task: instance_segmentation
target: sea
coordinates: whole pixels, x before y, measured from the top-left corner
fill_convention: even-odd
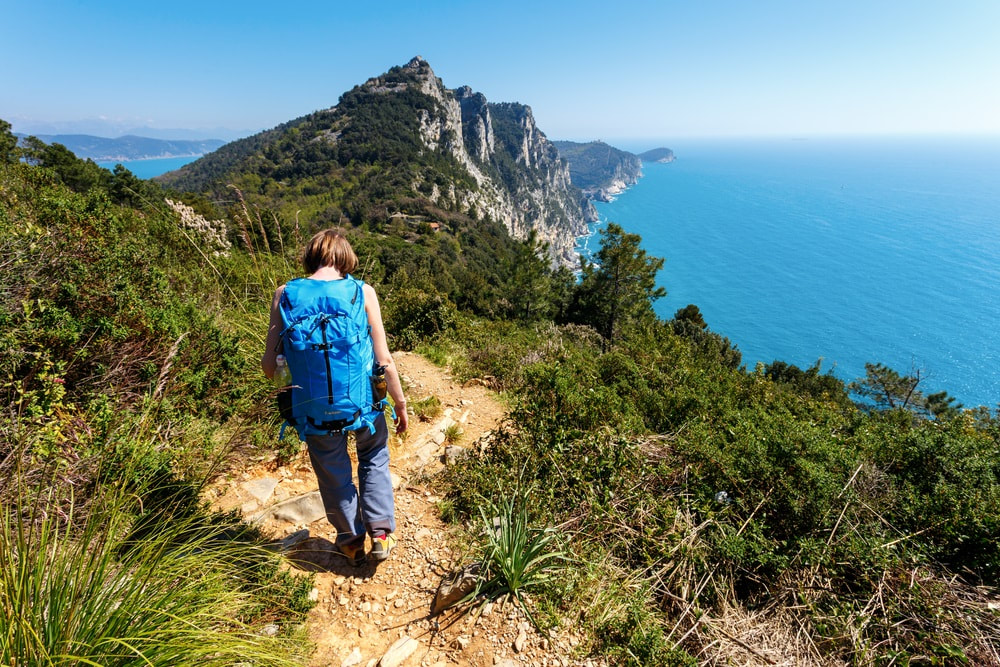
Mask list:
[[[100,166],[112,171],[117,164],[121,164],[128,169],[137,177],[143,179],[149,179],[179,168],[201,157],[200,155],[164,158],[156,158],[136,160],[102,161],[95,161]]]
[[[641,237],[646,253],[666,260],[657,280],[669,293],[654,304],[658,314],[666,319],[688,304],[697,304],[711,330],[729,338],[740,350],[746,368],[778,360],[806,368],[818,362],[846,382],[864,376],[866,362],[882,363],[904,374],[920,373],[922,392],[946,391],[967,407],[984,405],[994,410],[1000,401],[1000,137],[877,137],[619,142],[614,145],[638,153],[661,145],[675,150],[675,163],[645,163],[641,180],[609,203],[596,203],[601,220],[581,243],[581,253],[592,254],[600,246],[598,230],[611,220]]]

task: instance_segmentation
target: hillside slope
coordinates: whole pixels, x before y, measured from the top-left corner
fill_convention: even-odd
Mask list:
[[[641,160],[633,154],[613,147],[600,141],[581,143],[566,141],[555,141],[559,153],[568,161],[572,183],[582,189],[587,197],[602,201],[606,201],[638,182],[641,175]]]
[[[411,223],[427,220],[448,224],[462,217],[500,221],[514,238],[526,238],[531,230],[550,245],[550,252],[556,261],[575,265],[574,238],[586,232],[581,193],[571,183],[568,166],[535,123],[530,107],[516,103],[493,104],[467,86],[451,91],[436,77],[427,62],[417,56],[404,66],[394,68],[343,94],[336,106],[295,119],[273,129],[232,143],[158,180],[179,189],[207,193],[215,199],[232,200],[231,184],[240,189],[250,202],[270,208],[285,221],[297,218],[318,226],[347,223],[380,229],[395,221]]]

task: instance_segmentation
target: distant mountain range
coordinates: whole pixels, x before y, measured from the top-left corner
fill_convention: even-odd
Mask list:
[[[194,156],[210,153],[226,143],[220,139],[197,140],[168,140],[128,135],[115,138],[108,138],[82,134],[56,134],[54,135],[34,135],[47,144],[58,143],[63,145],[78,157],[91,159],[95,161],[130,160]],[[26,135],[17,133],[22,138]]]
[[[60,121],[41,121],[14,116],[5,118],[12,126],[13,133],[38,136],[45,135],[89,135],[108,138],[115,138],[130,135],[171,141],[217,139],[230,141],[253,134],[260,129],[236,129],[224,127],[168,128],[151,127],[147,124],[140,122],[97,118]]]

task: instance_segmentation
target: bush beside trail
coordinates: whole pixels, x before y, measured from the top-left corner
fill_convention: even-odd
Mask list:
[[[774,380],[763,366],[751,372],[731,366],[728,341],[702,328],[694,338],[671,321],[638,326],[607,350],[574,327],[492,325],[481,321],[460,328],[447,344],[466,349],[463,371],[466,377],[487,376],[517,399],[509,420],[480,458],[468,459],[447,472],[455,518],[473,516],[480,499],[530,492],[533,522],[569,530],[586,565],[576,581],[553,590],[553,603],[564,613],[578,613],[593,628],[595,645],[631,664],[677,664],[680,649],[704,662],[703,648],[716,640],[733,643],[709,629],[708,619],[733,605],[763,612],[792,607],[819,654],[865,665],[925,659],[942,664],[953,658],[994,665],[1000,648],[1000,620],[986,603],[996,598],[1000,561],[1000,418],[982,408],[932,420],[907,411],[867,411],[853,405],[844,385],[830,376],[820,384],[806,372],[784,374],[810,382],[815,392]],[[587,610],[595,583],[614,604]]]
[[[237,517],[213,515],[203,508],[197,493],[204,480],[236,450],[251,454],[261,435],[276,429],[273,416],[257,424],[253,415],[268,393],[238,332],[225,318],[219,274],[163,201],[163,195],[119,169],[113,175],[88,162],[66,159],[47,165],[12,161],[0,165],[0,397],[6,417],[0,426],[0,548],[6,556],[0,567],[0,663],[47,663],[53,656],[96,664],[183,664],[299,664],[304,656],[298,623],[309,607],[310,582],[284,572],[276,555],[263,548],[270,538],[242,526]],[[273,637],[261,636],[267,626],[274,626]]]

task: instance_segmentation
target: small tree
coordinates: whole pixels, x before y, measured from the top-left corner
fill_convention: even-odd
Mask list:
[[[610,223],[601,232],[601,246],[596,255],[596,264],[581,259],[581,279],[574,302],[574,320],[594,327],[603,336],[606,348],[619,337],[623,327],[654,316],[652,305],[654,301],[666,295],[666,289],[656,286],[656,275],[663,265],[664,259],[648,256],[640,246],[641,239],[639,235],[627,233],[618,224]]]
[[[849,384],[851,391],[869,402],[878,410],[913,409],[919,404],[923,396],[916,389],[921,380],[921,372],[918,368],[913,376],[901,375],[896,371],[880,363],[865,363],[866,376]]]
[[[0,164],[16,162],[18,157],[17,152],[17,138],[12,132],[12,128],[11,124],[4,120],[0,119]]]
[[[896,371],[880,363],[865,363],[866,376],[853,382],[849,386],[851,391],[866,401],[870,407],[879,410],[907,410],[921,416],[939,418],[955,414],[964,406],[955,403],[955,399],[943,391],[926,396],[917,389],[923,378],[921,369],[915,369],[911,375],[901,375]]]
[[[550,316],[552,308],[551,274],[548,257],[548,244],[538,240],[536,230],[531,230],[528,238],[516,245],[515,252],[505,270],[507,276],[506,297],[513,317],[529,321],[542,317]]]

